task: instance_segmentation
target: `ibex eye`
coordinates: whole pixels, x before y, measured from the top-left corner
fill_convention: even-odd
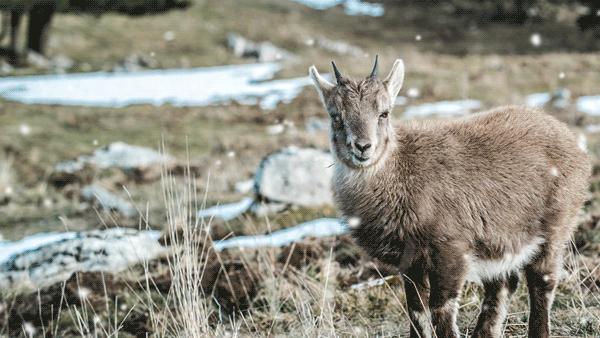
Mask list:
[[[379,117],[382,118],[387,118],[389,114],[389,112],[387,111],[385,111],[381,113]]]

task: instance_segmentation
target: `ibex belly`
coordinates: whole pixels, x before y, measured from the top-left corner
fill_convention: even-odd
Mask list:
[[[501,258],[493,259],[486,259],[478,257],[472,254],[465,254],[465,259],[467,263],[467,280],[480,283],[485,280],[491,280],[500,276],[505,276],[520,269],[529,263],[539,251],[541,246],[545,240],[541,237],[535,237],[527,244],[521,247],[519,251],[515,253],[505,253]]]

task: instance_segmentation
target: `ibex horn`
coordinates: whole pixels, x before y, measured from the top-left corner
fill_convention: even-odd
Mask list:
[[[342,76],[337,67],[334,61],[330,62],[332,63],[333,68],[336,79],[338,84],[342,84],[343,81]]]
[[[374,65],[371,73],[369,77],[373,79],[377,78],[378,68],[378,55],[376,55]]]

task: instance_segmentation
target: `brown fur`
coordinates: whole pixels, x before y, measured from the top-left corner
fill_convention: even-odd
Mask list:
[[[357,81],[346,79],[336,85],[326,83],[312,67],[311,74],[323,101],[332,118],[332,150],[338,159],[333,185],[335,199],[343,216],[360,220],[352,231],[357,243],[373,256],[400,267],[405,273],[407,299],[412,322],[411,336],[429,336],[422,318],[430,320],[438,337],[456,337],[456,303],[473,259],[494,263],[510,254],[518,256],[528,245],[536,251],[520,266],[525,268],[531,296],[530,337],[547,337],[549,309],[559,275],[565,246],[572,233],[576,214],[584,201],[590,169],[589,157],[578,146],[576,138],[564,124],[538,110],[513,106],[500,108],[451,121],[411,121],[392,129],[389,119],[381,120],[381,112],[391,110],[394,90],[388,84],[393,76],[403,76],[403,66],[401,74],[391,74],[383,81],[372,79]],[[487,293],[483,309],[473,337],[498,337],[503,319],[499,306],[506,306],[519,278],[513,268],[495,275],[481,278]],[[360,155],[346,135],[358,135],[374,144],[364,165],[351,157]]]

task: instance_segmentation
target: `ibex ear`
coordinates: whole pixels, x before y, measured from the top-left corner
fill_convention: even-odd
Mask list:
[[[321,76],[314,65],[309,68],[309,74],[318,93],[320,97],[323,104],[327,107],[327,100],[336,86]]]
[[[388,92],[389,96],[393,101],[397,96],[399,92],[402,87],[404,79],[404,64],[401,59],[397,59],[394,63],[390,72],[383,82]]]

